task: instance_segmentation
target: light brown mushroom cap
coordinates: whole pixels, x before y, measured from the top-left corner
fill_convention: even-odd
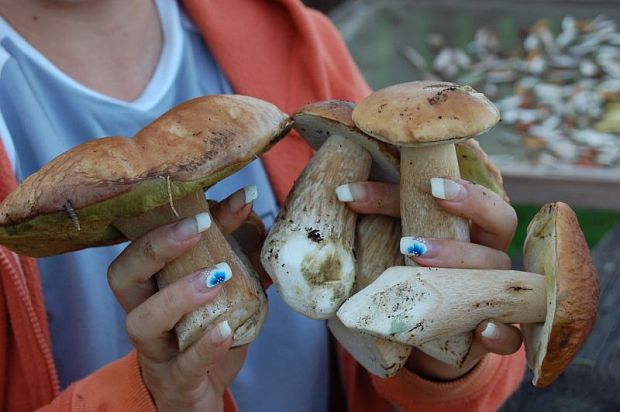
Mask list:
[[[369,179],[384,182],[397,183],[399,179],[400,159],[399,152],[397,148],[367,135],[355,126],[352,119],[352,115],[355,104],[349,101],[335,100],[329,100],[309,104],[298,109],[292,116],[295,122],[294,127],[311,146],[316,150],[320,148],[326,139],[333,135],[339,135],[354,141],[369,152],[373,160]]]
[[[455,146],[461,178],[481,185],[491,190],[497,194],[508,203],[510,200],[503,187],[503,180],[500,170],[491,161],[478,142],[474,139],[471,139],[457,143]]]
[[[174,108],[143,129],[132,138],[112,137],[91,140],[60,155],[24,181],[0,206],[0,242],[18,253],[33,256],[48,256],[82,248],[117,243],[127,239],[110,224],[117,218],[138,215],[200,189],[208,187],[246,165],[274,144],[292,128],[292,120],[272,104],[252,97],[233,95],[212,95],[191,100]],[[79,222],[79,231],[66,209],[69,204]]]
[[[564,203],[546,204],[528,226],[528,232],[524,248],[524,266],[527,271],[543,274],[546,278],[548,296],[546,321],[543,325],[538,324],[522,325],[525,338],[529,364],[534,372],[533,384],[538,387],[543,387],[553,382],[568,366],[573,359],[593,328],[596,316],[599,298],[599,282],[597,272],[592,262],[588,247],[574,212]]]
[[[353,112],[353,120],[356,126],[366,133],[383,141],[400,146],[430,145],[445,142],[455,142],[473,137],[487,131],[500,121],[499,110],[481,93],[468,86],[460,86],[453,83],[433,81],[418,81],[394,85],[372,93],[356,106]]]

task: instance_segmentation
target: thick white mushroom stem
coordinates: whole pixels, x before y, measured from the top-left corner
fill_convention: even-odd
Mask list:
[[[352,294],[356,293],[369,285],[383,273],[389,267],[403,265],[403,257],[398,248],[401,234],[400,220],[382,215],[364,215],[359,218],[356,230],[356,279],[352,290]],[[393,376],[406,362],[412,350],[412,346],[380,338],[345,327],[335,315],[328,322],[328,326],[336,338],[355,359],[370,372],[377,376],[384,377]]]
[[[493,319],[505,323],[544,323],[547,310],[547,300],[545,277],[534,273],[513,271],[393,267],[385,271],[372,285],[350,298],[338,311],[338,317],[347,326],[373,335],[416,346],[445,337],[472,330],[484,320]]]
[[[180,350],[184,350],[201,336],[206,329],[226,319],[234,332],[233,339],[233,346],[240,346],[251,342],[259,332],[267,312],[266,296],[260,284],[258,276],[250,265],[244,264],[234,252],[217,225],[213,223],[201,236],[199,243],[190,251],[167,264],[156,276],[159,288],[163,288],[177,280],[197,270],[212,268],[216,264],[225,262],[230,266],[233,276],[223,286],[224,290],[215,300],[199,309],[184,316],[175,327]],[[174,210],[171,205],[161,206],[137,217],[123,218],[116,220],[114,224],[128,239],[134,240],[157,227],[203,212],[209,213],[208,204],[202,191],[198,191],[184,198],[174,201]]]
[[[467,220],[450,214],[440,209],[431,193],[430,179],[439,177],[456,179],[461,178],[454,144],[448,143],[428,146],[401,147],[401,215],[403,236],[414,236],[469,241],[469,224]],[[453,366],[458,367],[462,365],[469,351],[473,337],[471,332],[456,336],[452,336],[433,342],[424,343],[420,348],[423,352]],[[409,266],[418,266],[410,257],[405,257],[405,263]]]
[[[372,159],[367,151],[348,139],[333,134],[325,142],[306,167],[290,193],[264,244],[261,259],[264,267],[271,277],[284,301],[295,310],[313,319],[326,319],[332,316],[349,295],[355,278],[355,263],[353,253],[353,245],[357,215],[336,198],[335,188],[345,183],[367,180]]]

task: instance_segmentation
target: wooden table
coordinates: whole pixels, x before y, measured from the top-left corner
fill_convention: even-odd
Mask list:
[[[514,165],[510,166],[498,164],[503,176],[505,190],[509,193],[513,204],[537,204],[541,205],[548,202],[562,201],[574,207],[620,211],[620,169],[556,168],[538,166]]]
[[[571,365],[557,381],[545,389],[536,389],[530,383],[532,375],[528,372],[519,389],[501,410],[505,412],[512,411],[586,411],[590,412],[603,411],[620,411],[620,225],[607,235],[597,246],[593,252],[593,259],[599,271],[601,291],[601,296],[597,321],[590,337]]]

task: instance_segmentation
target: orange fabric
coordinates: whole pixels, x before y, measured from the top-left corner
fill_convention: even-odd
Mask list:
[[[201,0],[186,0],[184,4],[237,93],[255,96],[270,101],[288,113],[308,102],[333,98],[357,101],[370,91],[354,64],[337,32],[324,15],[306,9],[296,0],[261,1],[247,0],[208,2]],[[155,409],[142,380],[134,352],[88,376],[60,393],[51,352],[51,345],[37,270],[33,259],[19,258],[7,249],[0,248],[1,291],[0,296],[0,408],[9,411],[28,411],[38,408],[49,411],[84,410],[103,410],[146,411]],[[371,376],[339,347],[340,366],[348,401],[348,409],[352,411],[391,411],[395,405],[402,410],[493,410],[517,387],[523,372],[523,354],[509,357],[490,356],[462,380],[443,384],[428,382],[405,370],[392,379],[381,380]],[[263,159],[278,200],[282,202],[297,176],[312,155],[312,150],[297,135],[291,135],[274,147]],[[5,152],[0,144],[0,200],[15,187],[15,178]],[[224,407],[228,411],[236,410],[234,400],[227,394]]]

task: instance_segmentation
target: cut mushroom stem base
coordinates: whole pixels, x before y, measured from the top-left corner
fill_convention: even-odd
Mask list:
[[[180,350],[184,350],[199,338],[205,330],[219,322],[227,320],[233,332],[233,346],[240,346],[251,342],[257,335],[266,316],[267,307],[266,296],[252,267],[243,263],[233,250],[214,222],[202,235],[198,244],[188,252],[169,263],[155,276],[160,289],[197,270],[211,268],[225,261],[232,270],[232,278],[222,285],[224,289],[212,302],[184,316],[175,327]],[[134,240],[157,227],[201,213],[210,211],[202,189],[174,202],[174,208],[170,205],[161,206],[137,217],[122,218],[115,221],[114,225],[129,239]]]
[[[441,338],[448,338],[457,334],[474,330],[484,320],[493,319],[505,323],[544,323],[547,310],[547,300],[545,277],[534,273],[515,271],[394,267],[387,270],[371,285],[349,299],[338,311],[338,317],[347,326],[373,335],[416,346]]]

